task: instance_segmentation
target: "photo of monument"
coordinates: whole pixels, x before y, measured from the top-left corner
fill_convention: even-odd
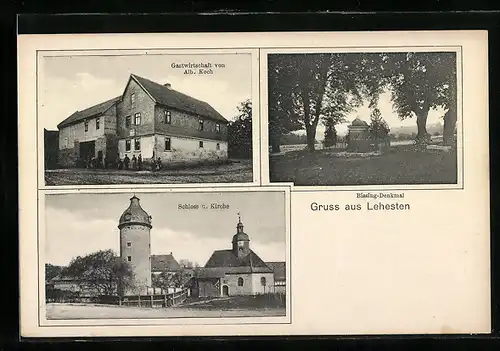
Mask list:
[[[268,53],[269,178],[271,182],[293,182],[296,186],[389,185],[432,184],[457,184],[458,180],[457,109],[457,52],[437,52],[328,53]]]

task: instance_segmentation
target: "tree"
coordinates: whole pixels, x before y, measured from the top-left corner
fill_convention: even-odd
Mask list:
[[[193,268],[194,265],[192,261],[185,259],[181,259],[180,261],[179,259],[179,264],[181,267],[188,268]]]
[[[370,124],[369,129],[371,137],[375,140],[383,139],[387,137],[390,131],[390,129],[387,123],[382,117],[379,109],[375,107],[372,111],[370,118]]]
[[[449,109],[445,117],[445,128],[448,134],[456,121],[456,54],[439,52],[410,52],[406,53],[383,54],[384,65],[383,82],[387,83],[390,92],[393,105],[401,120],[416,117],[418,131],[416,137],[417,142],[424,143],[429,139],[426,127],[427,118],[430,110],[440,108]]]
[[[250,100],[244,100],[237,108],[239,113],[236,119],[228,124],[228,155],[231,157],[252,159],[252,104]]]
[[[269,61],[269,117],[270,141],[274,152],[280,151],[276,144],[284,131],[301,128],[306,131],[308,149],[314,152],[317,126],[321,119],[326,119],[333,125],[344,122],[347,114],[361,104],[363,96],[377,96],[378,85],[373,83],[375,76],[370,65],[375,61],[376,54],[352,54],[320,53],[318,54],[284,54],[274,55]]]
[[[65,267],[49,264],[45,264],[45,281],[47,282],[60,275],[64,268]]]
[[[82,257],[80,256],[72,259],[70,263],[61,273],[62,276],[69,277],[76,281],[80,289],[86,291],[95,296],[102,295],[122,295],[126,289],[134,287],[134,276],[132,268],[129,263],[116,256],[112,250],[101,250]]]
[[[280,143],[282,136],[287,134],[287,133],[303,129],[303,125],[300,120],[295,94],[296,84],[296,73],[294,69],[292,55],[272,54],[268,56],[268,91],[269,109],[268,111],[269,119],[268,123],[269,141],[273,153],[280,152]]]
[[[334,123],[333,123],[332,119],[327,119],[325,122],[325,126],[326,128],[324,134],[324,142],[323,142],[325,147],[335,146],[336,144],[337,138],[337,134]]]

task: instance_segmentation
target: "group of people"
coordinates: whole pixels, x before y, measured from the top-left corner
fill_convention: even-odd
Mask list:
[[[137,157],[133,154],[131,159],[126,153],[125,158],[121,159],[118,152],[115,162],[114,166],[118,169],[133,170],[141,170],[145,169],[145,165],[141,153]],[[89,155],[83,161],[85,168],[102,168],[106,169],[110,166],[106,156],[96,158]],[[162,162],[159,156],[156,160],[154,154],[150,161],[152,171],[158,171],[162,169]]]
[[[144,165],[141,153],[137,158],[134,154],[130,159],[127,153],[122,161],[119,154],[117,154],[116,165],[118,169],[144,170]],[[153,155],[151,162],[151,171],[159,171],[162,167],[162,162],[159,156],[156,160]]]

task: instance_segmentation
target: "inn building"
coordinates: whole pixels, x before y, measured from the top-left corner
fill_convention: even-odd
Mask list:
[[[108,162],[114,162],[118,155],[122,160],[127,154],[129,158],[140,155],[145,162],[160,158],[163,164],[176,163],[194,163],[226,160],[228,147],[228,120],[224,117],[208,103],[174,90],[170,84],[160,84],[131,73],[122,94],[111,99],[72,114],[58,125],[59,135],[59,165],[63,167],[74,167],[83,164],[84,160],[91,158],[98,160],[106,158]]]

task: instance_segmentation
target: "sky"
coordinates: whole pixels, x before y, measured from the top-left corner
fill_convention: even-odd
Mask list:
[[[227,119],[232,120],[237,114],[237,107],[240,102],[251,98],[251,54],[228,54],[199,55],[195,54],[186,55],[156,54],[109,56],[69,56],[43,57],[40,62],[39,77],[39,122],[42,128],[57,130],[57,124],[75,112],[105,101],[122,94],[131,73],[151,80],[161,84],[170,83],[173,89],[207,102]],[[201,63],[212,63],[213,75],[194,75],[184,74],[184,69],[170,67],[174,63]],[[225,64],[225,68],[214,68],[216,64]]]
[[[151,254],[167,254],[172,253],[176,260],[187,259],[203,266],[214,250],[230,249],[232,237],[236,232],[239,211],[244,225],[244,232],[250,236],[250,247],[265,261],[284,261],[286,256],[285,241],[286,233],[284,192],[212,192],[148,193],[144,194],[136,193],[144,210],[152,216],[151,243]],[[58,265],[67,265],[73,257],[85,255],[100,250],[112,249],[119,255],[119,231],[117,227],[119,218],[129,205],[133,193],[83,194],[48,194],[45,198],[45,262]],[[229,205],[228,210],[178,210],[178,204],[208,204],[217,203]]]

